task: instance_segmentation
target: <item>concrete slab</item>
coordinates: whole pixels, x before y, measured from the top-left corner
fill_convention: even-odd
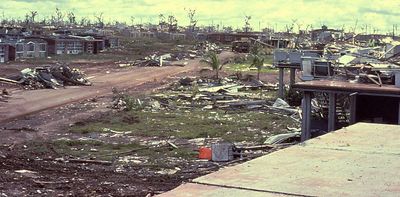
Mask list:
[[[179,196],[180,191],[190,193],[192,189],[196,191],[212,187],[207,195],[198,192],[196,196],[222,196],[221,191],[229,190],[229,196],[243,196],[242,191],[249,195],[255,191],[270,194],[278,194],[306,196],[398,196],[400,192],[400,126],[359,123],[355,125],[342,129],[308,141],[302,144],[290,147],[233,167],[229,167],[208,175],[198,178],[193,181],[199,185],[182,186],[177,190],[171,191],[172,196]]]
[[[323,150],[297,146],[294,148],[288,148],[240,165],[224,169],[220,171],[195,179],[194,182],[200,183],[260,190],[288,193],[295,195],[320,196],[355,196],[367,196],[394,195],[400,193],[400,169],[399,156],[391,155],[366,154],[356,152],[332,150],[327,149]]]
[[[395,154],[400,155],[400,127],[397,125],[388,125],[365,123],[357,123],[357,124],[347,127],[313,139],[305,142],[306,147],[312,148],[331,149],[354,151],[370,153],[385,154]]]
[[[182,185],[175,189],[170,192],[164,193],[158,196],[163,197],[200,197],[198,196],[207,197],[213,197],[217,196],[224,197],[241,196],[264,197],[268,197],[289,196],[287,195],[267,192],[257,191],[233,188],[228,188],[217,186],[206,185],[193,183],[188,183]]]

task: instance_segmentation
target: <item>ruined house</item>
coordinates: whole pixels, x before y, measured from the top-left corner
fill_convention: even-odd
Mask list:
[[[310,37],[312,41],[314,41],[322,43],[328,43],[334,40],[340,39],[340,38],[344,37],[344,33],[343,30],[330,29],[326,26],[322,26],[322,28],[320,29],[315,29],[310,31]]]
[[[37,38],[29,38],[25,39],[21,39],[16,41],[15,44],[16,52],[15,50],[16,55],[16,59],[25,58],[42,58],[47,56],[47,43],[45,40]]]
[[[98,39],[75,36],[52,36],[54,37],[43,38],[47,41],[48,45],[48,53],[57,55],[64,54],[81,54],[83,53],[96,54],[101,50],[103,49],[103,40],[98,40]]]
[[[15,60],[15,47],[13,46],[9,43],[1,42],[0,40],[0,63],[6,63],[6,62]]]

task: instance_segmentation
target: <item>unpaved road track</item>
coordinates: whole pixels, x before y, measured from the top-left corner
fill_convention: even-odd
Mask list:
[[[51,89],[46,89],[30,91],[21,91],[13,94],[13,98],[7,103],[0,105],[0,123],[5,122],[26,115],[78,101],[97,96],[101,96],[111,93],[113,86],[119,89],[124,88],[131,88],[150,81],[161,80],[180,73],[192,71],[199,69],[201,65],[198,59],[188,61],[188,65],[183,67],[178,66],[158,67],[149,67],[137,68],[126,71],[119,71],[114,73],[104,74],[100,74],[90,81],[92,81],[94,86],[73,86],[62,89],[53,90]],[[220,54],[220,59],[226,59],[234,56],[236,54],[229,52],[224,52]]]

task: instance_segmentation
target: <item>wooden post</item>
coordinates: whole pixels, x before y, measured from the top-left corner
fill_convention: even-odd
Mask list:
[[[290,68],[290,87],[292,87],[292,86],[295,82],[295,73],[296,69],[294,68]]]
[[[284,96],[284,68],[279,67],[279,80],[278,80],[279,82],[278,87],[279,85],[278,96],[279,98],[283,98]]]
[[[356,108],[357,100],[357,96],[356,94],[354,95],[350,95],[350,119],[349,121],[350,125],[356,123]]]
[[[336,94],[334,93],[329,93],[329,103],[328,120],[328,132],[333,131],[335,130],[336,116]]]
[[[398,118],[398,123],[400,126],[400,99],[399,101],[399,105],[398,109],[399,107]]]
[[[306,140],[310,139],[311,135],[311,92],[309,92],[305,91],[303,96],[302,107],[302,127],[301,140],[302,142]]]

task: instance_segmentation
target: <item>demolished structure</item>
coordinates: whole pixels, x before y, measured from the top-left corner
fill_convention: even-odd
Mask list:
[[[335,130],[347,125],[362,121],[377,123],[400,124],[399,106],[400,84],[400,43],[389,37],[371,39],[367,42],[357,42],[354,37],[351,39],[330,37],[329,41],[325,39],[316,39],[313,45],[323,46],[322,50],[299,49],[279,50],[274,50],[274,64],[279,70],[279,96],[284,97],[284,85],[283,80],[285,67],[290,69],[290,88],[303,92],[302,111],[302,140],[307,140],[312,136],[316,136],[326,132]],[[302,70],[300,78],[303,82],[295,82],[295,70]]]
[[[23,69],[19,75],[11,78],[12,82],[22,85],[26,89],[34,89],[49,88],[56,89],[60,87],[68,86],[69,85],[90,86],[91,84],[87,78],[85,74],[77,69],[72,69],[65,65],[52,65],[54,66],[49,66],[30,68]]]

